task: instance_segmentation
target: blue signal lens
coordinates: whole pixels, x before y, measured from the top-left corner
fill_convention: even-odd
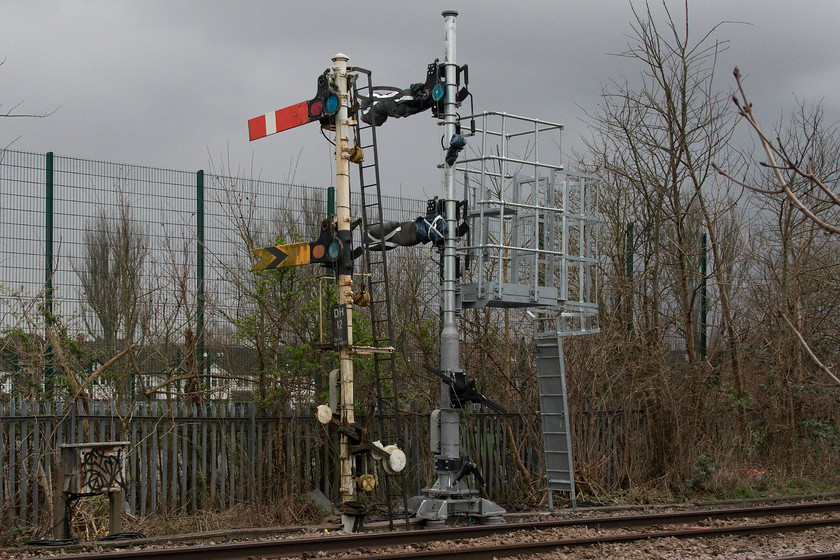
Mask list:
[[[434,101],[439,101],[443,98],[444,94],[444,87],[440,84],[436,84],[432,91],[432,97]]]
[[[329,259],[334,261],[337,260],[340,255],[341,251],[341,244],[337,240],[333,240],[327,247],[327,255]]]
[[[339,103],[338,97],[334,95],[330,95],[327,99],[325,105],[325,109],[328,114],[331,114],[337,111]]]

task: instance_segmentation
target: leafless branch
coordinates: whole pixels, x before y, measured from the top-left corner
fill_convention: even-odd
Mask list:
[[[196,376],[191,373],[186,374],[169,378],[148,389],[144,390],[144,394],[148,397],[155,393],[162,394],[169,394],[159,390],[171,384],[186,380],[192,379]],[[215,373],[211,376],[216,379],[225,379],[235,381],[242,381],[244,377],[240,376],[230,375],[224,375]],[[196,394],[212,393],[214,389],[204,390],[196,391]],[[184,396],[180,393],[175,393],[180,396]]]
[[[818,367],[824,372],[838,385],[840,385],[840,380],[828,367],[824,365],[814,353],[802,335],[789,318],[780,310],[778,310],[779,317],[782,317],[789,327],[795,334],[805,351]]]
[[[60,106],[48,112],[36,113],[19,113],[15,112],[24,102],[19,102],[4,112],[0,112],[0,117],[9,118],[46,118],[56,113],[61,108]],[[1,103],[0,107],[2,107]]]
[[[764,133],[753,111],[753,106],[746,94],[739,68],[735,67],[734,72],[738,92],[732,98],[740,116],[747,122],[756,134],[766,154],[768,161],[760,164],[772,171],[780,189],[762,189],[742,180],[738,180],[715,164],[714,168],[723,176],[741,186],[766,195],[777,195],[782,194],[802,213],[825,231],[836,234],[840,233],[840,226],[827,221],[810,205],[805,202],[793,189],[782,171],[788,171],[804,179],[810,184],[816,186],[825,198],[817,201],[840,207],[840,196],[836,193],[819,177],[814,173],[810,158],[807,168],[803,168],[784,150],[778,137],[775,142]]]
[[[119,360],[129,352],[133,350],[136,346],[136,344],[131,344],[125,348],[116,355],[103,364],[98,368],[84,381],[84,385],[88,385],[98,376],[105,370]]]

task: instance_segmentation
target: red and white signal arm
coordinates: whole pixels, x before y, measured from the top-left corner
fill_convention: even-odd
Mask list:
[[[308,106],[308,102],[302,102],[292,106],[249,119],[248,123],[249,131],[249,138],[251,141],[310,122]]]
[[[249,132],[249,137],[251,141],[318,120],[328,119],[337,113],[339,106],[338,94],[329,88],[327,74],[322,74],[318,79],[318,90],[314,98],[300,103],[253,118],[248,120]]]

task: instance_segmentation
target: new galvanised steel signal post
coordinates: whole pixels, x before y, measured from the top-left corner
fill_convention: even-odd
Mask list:
[[[444,244],[443,259],[443,276],[441,289],[443,322],[440,342],[441,350],[440,370],[448,373],[458,370],[460,365],[459,348],[459,334],[456,322],[456,239],[455,232],[457,228],[456,217],[455,166],[443,164],[443,188],[445,195],[445,209],[447,228]],[[444,138],[448,142],[456,132],[456,97],[457,93],[456,78],[457,69],[456,60],[455,20],[457,16],[457,11],[444,11],[443,15],[445,19],[445,35],[444,80],[445,90],[443,118]],[[458,412],[452,409],[449,385],[441,380],[440,435],[440,459],[455,459],[459,457],[459,423]],[[452,487],[454,472],[438,470],[438,484],[441,490]]]
[[[435,471],[437,479],[431,488],[424,489],[416,515],[432,523],[444,523],[449,516],[468,515],[483,519],[485,523],[500,523],[505,510],[489,500],[476,496],[477,492],[467,486],[459,475],[466,459],[460,456],[459,412],[452,406],[450,384],[442,380],[440,388],[441,402],[438,413],[439,429],[438,437],[439,447],[435,456]],[[456,372],[461,372],[459,347],[460,339],[457,321],[457,215],[457,198],[455,186],[455,161],[450,164],[443,162],[443,188],[445,196],[445,214],[447,229],[444,239],[441,288],[442,326],[440,345],[441,349],[440,368],[444,375],[452,377]],[[456,63],[456,11],[449,10],[442,13],[445,20],[445,43],[444,72],[443,133],[445,141],[452,143],[458,130],[457,121],[458,67]]]

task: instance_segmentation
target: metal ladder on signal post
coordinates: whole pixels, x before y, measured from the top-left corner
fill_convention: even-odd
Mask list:
[[[387,254],[384,245],[380,251],[372,251],[364,244],[364,266],[370,300],[369,304],[373,345],[380,348],[391,346],[394,338],[388,272]],[[384,220],[381,199],[380,176],[375,126],[364,123],[357,112],[355,128],[356,139],[364,157],[358,164],[361,199],[362,239],[367,228],[381,226]],[[377,427],[381,441],[394,441],[402,449],[402,433],[399,409],[399,396],[394,352],[372,354],[373,361],[377,400]],[[393,504],[398,495],[402,503],[404,520],[407,528],[409,521],[407,502],[406,478],[404,470],[394,475],[385,475],[385,492],[389,523],[392,530],[394,517]],[[372,98],[374,89],[370,71],[356,66],[353,70],[358,76],[353,86],[354,99]]]
[[[539,390],[539,398],[545,459],[546,478],[548,487],[548,509],[553,510],[553,492],[557,491],[569,493],[572,507],[576,511],[576,496],[567,392],[566,388],[565,367],[559,314],[539,313],[534,321],[534,333],[536,366]]]

